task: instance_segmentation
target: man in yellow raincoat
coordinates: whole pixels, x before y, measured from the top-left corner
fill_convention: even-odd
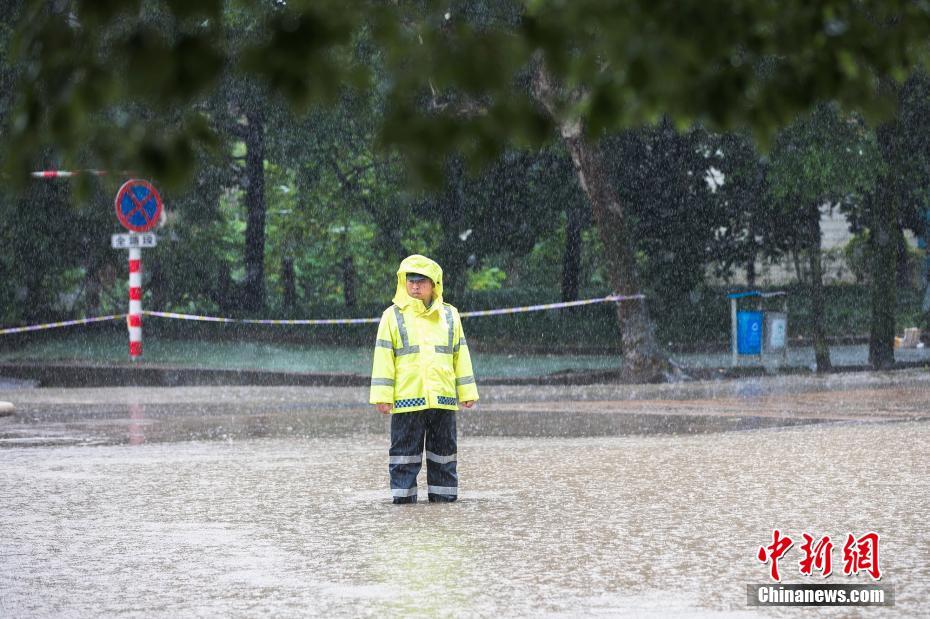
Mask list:
[[[402,261],[397,273],[397,287],[392,306],[385,310],[380,321],[375,348],[369,401],[383,414],[391,414],[391,445],[389,453],[389,467],[392,497],[395,503],[415,503],[417,499],[416,477],[421,467],[425,441],[425,455],[427,462],[428,499],[432,502],[449,502],[457,500],[458,491],[455,412],[459,403],[470,409],[479,398],[469,353],[457,309],[443,301],[442,269],[435,261],[420,255],[412,255]]]

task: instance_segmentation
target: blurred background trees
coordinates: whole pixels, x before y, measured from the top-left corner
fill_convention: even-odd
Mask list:
[[[168,212],[158,248],[146,254],[147,308],[236,315],[305,316],[323,311],[362,314],[391,298],[396,262],[411,252],[429,253],[447,270],[447,294],[453,302],[518,304],[621,291],[646,293],[648,302],[620,312],[621,349],[660,361],[645,372],[664,371],[661,346],[641,338],[658,326],[658,341],[681,340],[680,316],[712,302],[733,281],[755,286],[765,265],[794,262],[812,301],[809,324],[825,370],[830,294],[824,291],[819,223],[823,209],[840,209],[864,243],[872,305],[873,364],[886,365],[898,291],[908,259],[905,231],[923,235],[928,193],[928,80],[923,68],[930,21],[915,3],[761,2],[734,11],[730,3],[454,1],[440,7],[418,2],[222,2],[215,0],[102,3],[85,0],[40,2],[0,1],[0,120],[4,175],[0,184],[0,314],[5,324],[123,309],[124,256],[109,249],[107,235],[118,230],[110,201],[124,175],[30,182],[31,170],[105,168],[149,176],[161,187]],[[727,331],[715,318],[691,321],[693,341],[719,340]]]

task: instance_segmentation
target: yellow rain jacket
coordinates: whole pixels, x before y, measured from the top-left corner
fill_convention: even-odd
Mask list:
[[[443,301],[442,269],[435,261],[420,255],[412,255],[403,260],[397,273],[397,287],[392,306],[385,310],[380,321],[374,353],[370,395],[370,403],[392,403],[392,413],[402,413],[428,409],[443,409],[458,410],[457,402],[478,400],[478,394],[469,353],[457,308]],[[421,300],[411,297],[406,290],[406,272],[420,273],[430,278],[434,284],[433,301],[428,309]]]

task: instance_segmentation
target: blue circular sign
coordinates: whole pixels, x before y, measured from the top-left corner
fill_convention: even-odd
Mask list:
[[[158,224],[163,210],[163,204],[160,196],[153,186],[145,180],[131,179],[122,185],[116,195],[115,206],[117,218],[124,227],[133,232],[145,232],[150,230]]]

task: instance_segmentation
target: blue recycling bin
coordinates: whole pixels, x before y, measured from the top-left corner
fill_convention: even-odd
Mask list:
[[[762,347],[763,317],[763,311],[756,311],[742,310],[737,312],[737,352],[741,355],[760,355]]]

